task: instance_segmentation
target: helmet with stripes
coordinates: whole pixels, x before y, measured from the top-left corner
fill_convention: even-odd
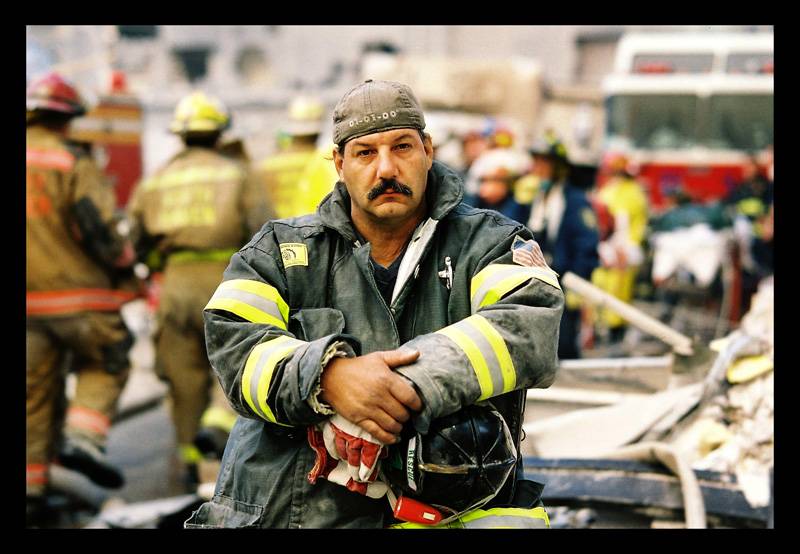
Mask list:
[[[86,106],[77,89],[59,74],[55,72],[50,72],[32,81],[26,91],[26,112],[43,111],[56,112],[76,117],[86,113]]]

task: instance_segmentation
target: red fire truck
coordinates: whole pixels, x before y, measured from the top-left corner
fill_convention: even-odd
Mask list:
[[[693,34],[650,33],[625,35],[619,42],[613,72],[603,82],[607,120],[605,153],[624,152],[638,168],[640,180],[647,186],[653,211],[658,212],[663,205],[665,194],[680,188],[696,202],[707,202],[723,198],[741,177],[742,165],[748,155],[758,155],[773,143],[773,108],[774,42],[772,33],[721,33]]]
[[[127,89],[124,73],[113,72],[109,90],[99,96],[98,101],[86,115],[75,119],[70,129],[70,138],[90,144],[96,158],[107,177],[112,180],[117,196],[117,206],[121,208],[126,205],[136,183],[142,177],[142,149],[141,145],[142,125],[142,108],[138,100]]]

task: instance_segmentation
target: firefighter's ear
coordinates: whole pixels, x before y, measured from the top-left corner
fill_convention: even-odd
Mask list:
[[[342,169],[344,157],[344,152],[340,152],[338,146],[334,146],[332,153],[334,164],[338,175],[340,180],[343,179],[343,174]]]

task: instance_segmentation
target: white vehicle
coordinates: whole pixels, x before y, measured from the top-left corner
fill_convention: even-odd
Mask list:
[[[713,201],[725,196],[741,177],[741,167],[748,154],[757,154],[773,143],[774,95],[774,39],[771,33],[627,34],[619,42],[613,72],[602,82],[607,114],[605,152],[625,152],[639,169],[641,179],[648,187],[651,204],[656,211],[662,206],[665,193],[680,187],[697,201]]]

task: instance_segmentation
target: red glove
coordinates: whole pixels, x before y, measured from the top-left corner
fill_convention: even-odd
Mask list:
[[[379,471],[380,459],[386,457],[387,452],[383,444],[361,428],[338,415],[334,415],[328,420],[318,426],[308,427],[308,442],[316,452],[316,460],[314,466],[308,475],[308,479],[313,485],[320,476],[343,486],[349,490],[377,499],[386,493],[387,487],[382,481],[376,481]]]

